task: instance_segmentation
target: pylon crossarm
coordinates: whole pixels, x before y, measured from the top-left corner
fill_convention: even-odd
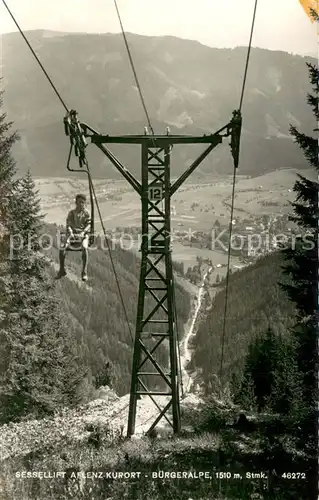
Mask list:
[[[122,144],[141,144],[147,147],[157,148],[159,153],[165,149],[165,148],[175,144],[210,144],[215,142],[216,135],[217,136],[222,138],[230,135],[231,131],[232,121],[213,134],[199,136],[177,135],[136,135],[114,136],[95,133],[89,136],[91,138],[91,142],[95,144],[115,143]],[[151,158],[154,158],[153,153]],[[226,132],[223,135],[222,132]]]
[[[85,162],[85,149],[87,145],[85,138],[90,138],[92,143],[96,145],[108,158],[111,162],[123,176],[140,195],[142,191],[141,184],[129,171],[103,144],[108,143],[131,144],[141,144],[150,147],[155,144],[158,150],[154,152],[150,151],[150,156],[149,161],[154,158],[158,162],[155,166],[164,165],[165,161],[160,160],[159,156],[165,147],[170,147],[174,144],[193,144],[208,143],[210,145],[199,157],[170,188],[170,192],[171,196],[216,146],[222,142],[223,138],[231,135],[231,149],[236,169],[239,161],[239,150],[242,120],[240,111],[238,110],[233,112],[232,120],[226,125],[213,134],[208,135],[204,135],[200,137],[180,135],[146,135],[142,136],[138,135],[116,136],[104,135],[100,134],[86,123],[79,123],[76,111],[72,110],[64,120],[65,126],[66,134],[70,136],[71,144],[75,145],[76,154],[79,158],[81,168]],[[149,171],[153,165],[149,163]],[[152,182],[156,183],[157,179]]]

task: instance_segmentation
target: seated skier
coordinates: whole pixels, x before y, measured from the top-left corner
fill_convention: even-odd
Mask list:
[[[60,250],[59,256],[60,262],[60,267],[57,279],[66,276],[65,265],[65,258],[67,249],[72,245],[80,245],[82,252],[82,260],[83,264],[82,271],[82,280],[87,281],[88,248],[89,236],[88,234],[91,226],[91,221],[89,213],[85,207],[86,200],[86,196],[82,194],[78,194],[75,199],[76,207],[68,213],[66,224],[67,239],[64,245]]]

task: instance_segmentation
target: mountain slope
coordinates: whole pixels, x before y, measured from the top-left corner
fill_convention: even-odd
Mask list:
[[[229,122],[232,112],[238,105],[247,48],[217,49],[207,47],[197,42],[171,37],[150,37],[128,34],[128,39],[148,110],[156,133],[165,133],[166,124],[170,125],[172,133],[193,134],[200,135],[213,132]],[[146,122],[121,35],[117,34],[57,34],[39,30],[26,33],[37,54],[68,106],[79,111],[80,119],[103,133],[118,134],[142,133]],[[243,111],[244,115],[241,172],[256,175],[276,168],[305,166],[304,160],[289,136],[289,124],[302,125],[310,130],[316,126],[303,97],[309,89],[305,62],[311,59],[276,51],[252,49]],[[22,139],[15,149],[15,155],[22,170],[30,165],[33,175],[52,176],[64,175],[68,146],[62,123],[64,110],[20,35],[15,33],[3,36],[3,67],[6,111],[21,132]],[[230,172],[232,165],[227,144],[218,147],[202,165],[202,171]],[[176,174],[193,160],[202,148],[192,147],[174,147],[173,167]],[[140,156],[138,147],[111,147],[136,175],[140,170]],[[91,146],[88,151],[97,176],[115,176],[114,170],[101,154]]]

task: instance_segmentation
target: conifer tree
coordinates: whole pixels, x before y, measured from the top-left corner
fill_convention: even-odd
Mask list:
[[[5,245],[8,250],[8,238],[5,236],[8,235],[7,212],[8,199],[12,191],[15,184],[15,180],[16,168],[14,160],[11,154],[12,147],[19,138],[18,132],[11,132],[11,128],[14,122],[8,122],[6,113],[0,113],[0,255],[4,255],[5,251]],[[0,91],[0,111],[3,106],[3,91]]]
[[[291,421],[296,418],[299,418],[302,398],[302,379],[295,358],[294,342],[291,338],[276,335],[273,329],[270,326],[265,333],[259,336],[250,344],[248,354],[246,358],[243,380],[240,388],[236,395],[236,399],[244,408],[252,409],[256,406],[260,410],[266,409],[275,413],[278,413]]]
[[[8,209],[9,200],[12,194],[15,184],[15,180],[16,168],[14,160],[11,154],[11,148],[19,138],[17,132],[11,132],[12,122],[7,122],[7,117],[6,113],[0,113],[0,277],[4,277],[7,272],[7,258],[9,254],[9,232]],[[3,310],[6,299],[5,291],[2,280],[0,278],[0,322],[4,316]],[[6,352],[4,348],[0,354],[0,374],[5,361]],[[3,104],[3,92],[0,92],[0,111],[2,110]],[[0,348],[3,343],[0,331]]]
[[[14,164],[7,146],[13,143],[4,139],[0,144],[0,156],[4,161],[0,168],[8,187],[6,191],[6,204],[3,215],[10,238],[5,241],[1,262],[0,285],[1,289],[0,344],[0,357],[3,361],[0,365],[0,420],[4,422],[32,416],[36,417],[53,412],[62,406],[77,403],[82,396],[80,388],[84,373],[76,354],[74,344],[68,333],[68,322],[60,313],[61,307],[58,299],[54,292],[53,280],[50,276],[46,259],[40,253],[39,239],[42,223],[39,202],[30,172],[23,178],[13,182]],[[1,146],[5,149],[2,155]]]
[[[302,392],[302,381],[295,358],[294,346],[292,340],[286,337],[287,338],[278,338],[277,347],[277,356],[275,368],[273,374],[272,389],[268,401],[268,406],[271,411],[282,415],[291,419],[299,417],[299,411],[301,406]]]
[[[245,363],[244,374],[242,386],[236,399],[242,402],[247,401],[247,393],[253,393],[255,402],[259,410],[264,409],[271,394],[274,381],[274,374],[277,363],[277,353],[278,341],[272,329],[268,328],[266,332],[258,337],[250,344]]]
[[[316,313],[318,301],[317,295],[318,291],[318,218],[319,214],[318,199],[318,192],[319,186],[318,182],[310,180],[299,174],[293,190],[297,195],[296,200],[293,204],[293,214],[291,218],[300,227],[303,232],[308,232],[308,238],[303,237],[299,238],[296,244],[296,248],[289,248],[283,251],[287,262],[284,268],[284,273],[290,277],[291,283],[282,284],[290,299],[295,303],[299,313],[299,320],[294,330],[294,334],[297,344],[297,353],[298,365],[304,377],[304,398],[311,407],[316,392],[317,352],[317,345],[316,334],[317,328]],[[319,150],[317,137],[311,137],[299,131],[291,125],[290,131],[296,142],[302,150],[309,164],[319,173],[318,156]],[[316,124],[319,118],[318,104],[319,100],[319,69],[308,63],[309,76],[313,91],[307,97],[307,102],[311,106]],[[314,132],[318,135],[319,128],[315,127]]]

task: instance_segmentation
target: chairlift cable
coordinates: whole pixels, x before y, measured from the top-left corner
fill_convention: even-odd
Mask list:
[[[258,0],[255,0],[255,1],[252,24],[251,29],[249,43],[247,55],[245,68],[243,82],[241,95],[240,100],[239,110],[241,111],[243,103],[244,96],[245,90],[249,64],[251,51],[252,42],[254,30],[256,15],[257,10]]]
[[[234,165],[234,168],[232,186],[231,213],[230,217],[229,232],[228,254],[227,267],[226,279],[225,296],[225,300],[223,320],[221,357],[220,364],[220,378],[221,380],[223,375],[224,349],[226,330],[226,323],[228,302],[229,288],[229,273],[230,269],[231,247],[232,229],[233,223],[232,225],[234,211],[235,191],[236,177],[236,173],[237,169]],[[241,95],[240,97],[239,112],[242,108],[246,84],[251,51],[251,48],[254,30],[258,0],[255,1],[253,16],[251,28],[248,48],[244,73]]]
[[[134,342],[133,335],[131,329],[129,320],[122,293],[117,273],[113,259],[111,250],[106,232],[98,200],[96,196],[94,185],[91,176],[88,165],[87,164],[87,169],[90,181],[89,181],[91,186],[93,195],[96,205],[99,217],[105,240],[107,245],[111,263],[113,270],[118,290],[127,325],[132,342]]]
[[[138,79],[133,60],[127,39],[124,29],[122,21],[117,2],[117,0],[114,0],[114,3],[119,21],[124,41],[127,51],[134,77],[137,87],[141,100],[142,104],[147,120],[150,129],[153,136],[154,136],[154,131],[151,122],[149,114],[147,110],[145,102],[140,84]]]
[[[178,369],[180,380],[181,389],[181,393],[182,399],[184,396],[184,387],[183,382],[181,361],[180,346],[180,340],[178,324],[176,300],[176,296],[174,278],[174,274],[173,276],[173,296],[174,312],[174,316],[176,331],[177,341],[177,345],[178,365]]]
[[[5,0],[2,0],[9,14],[13,20],[19,31],[32,53],[41,68],[44,73],[50,84],[66,111],[67,112],[69,112],[68,108],[65,103],[60,94],[53,83],[52,80],[48,74],[37,56],[30,43],[26,37],[23,31],[20,27],[14,16],[8,6]]]

